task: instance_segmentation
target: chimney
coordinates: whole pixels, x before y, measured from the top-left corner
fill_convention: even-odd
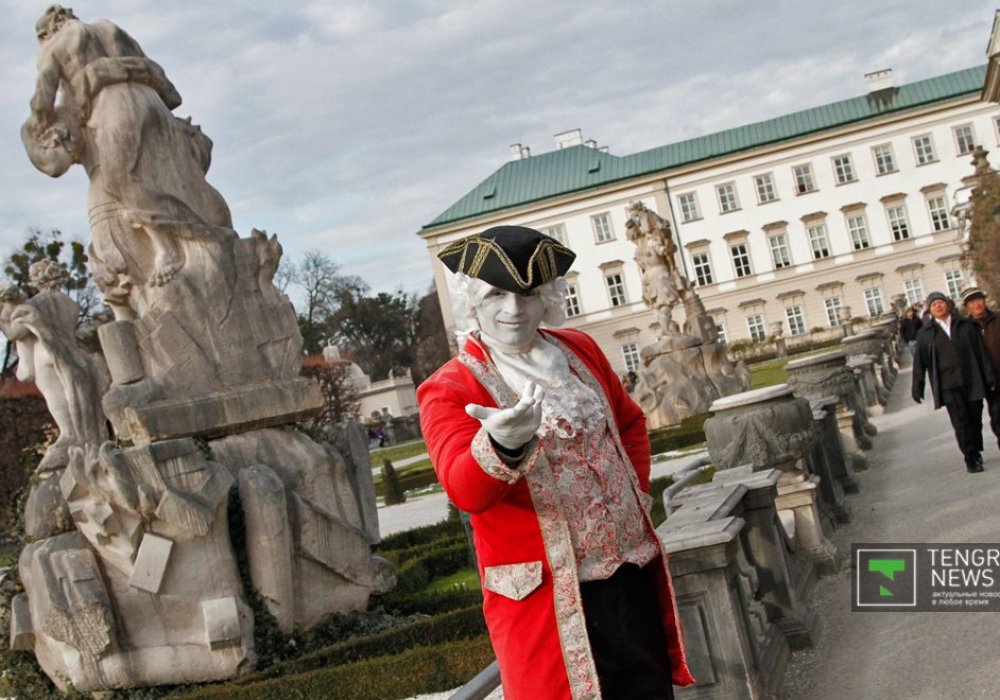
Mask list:
[[[519,143],[510,145],[509,149],[511,156],[511,160],[515,161],[530,158],[530,148],[526,146],[523,146]]]
[[[593,139],[589,139],[587,140],[586,140],[584,145],[585,145],[590,148],[596,150],[598,147],[597,141]]]
[[[583,144],[582,131],[578,128],[555,134],[556,146],[557,150]]]
[[[892,68],[875,71],[865,74],[870,94],[889,89],[893,87]]]

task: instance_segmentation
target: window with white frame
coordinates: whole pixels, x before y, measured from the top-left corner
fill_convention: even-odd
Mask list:
[[[879,175],[889,174],[897,171],[893,150],[891,144],[883,144],[872,147],[872,151],[877,173]]]
[[[729,182],[715,186],[721,213],[726,213],[740,209],[736,194],[735,183]]]
[[[770,173],[758,175],[753,177],[759,204],[761,204],[778,200],[772,174]]]
[[[956,149],[956,154],[960,156],[972,153],[975,146],[973,129],[971,124],[964,124],[952,128],[955,141]]]
[[[736,277],[741,278],[750,275],[752,271],[751,269],[750,258],[747,243],[742,242],[730,245],[730,251]]]
[[[833,166],[836,179],[839,185],[855,181],[856,179],[850,154],[844,154],[832,157]]]
[[[568,240],[565,227],[562,223],[550,226],[541,228],[540,232],[555,239],[563,245],[567,245]]]
[[[797,194],[803,194],[816,191],[816,188],[811,164],[804,164],[793,167],[793,174],[795,181]]]
[[[912,138],[912,141],[917,164],[920,165],[930,163],[936,161],[936,156],[934,150],[933,142],[930,134],[924,134]]]
[[[864,289],[864,298],[869,317],[876,317],[881,316],[884,312],[884,305],[881,288],[873,287]]]
[[[700,286],[711,285],[714,281],[709,253],[707,251],[692,254],[692,260],[696,283]]]
[[[908,304],[911,305],[918,303],[922,303],[924,299],[924,294],[922,280],[919,278],[912,278],[904,280],[904,290]]]
[[[869,247],[870,243],[867,228],[867,223],[864,213],[848,214],[846,220],[847,226],[853,249],[854,250],[861,250]]]
[[[613,240],[614,236],[611,225],[609,213],[602,213],[591,217],[591,221],[596,243],[601,243]]]
[[[639,368],[640,362],[640,355],[637,343],[632,342],[621,345],[622,356],[627,371],[635,371]]]
[[[612,307],[616,307],[624,305],[627,301],[625,291],[625,287],[622,274],[621,272],[615,272],[610,274],[605,275],[605,280],[609,295],[609,297]]]
[[[568,283],[565,299],[565,311],[567,317],[573,317],[581,314],[581,308],[577,285],[576,283]]]
[[[900,241],[910,238],[910,230],[906,210],[904,204],[886,206],[886,212],[891,230],[895,241]]]
[[[747,316],[747,326],[751,339],[756,342],[760,342],[767,339],[767,335],[764,318],[762,314],[754,314]]]
[[[821,223],[806,227],[812,252],[814,259],[822,259],[830,256],[830,245],[825,224]]]
[[[800,305],[786,307],[785,312],[790,336],[796,336],[806,334],[807,330],[805,316]]]
[[[787,267],[791,265],[791,260],[788,248],[787,235],[783,232],[770,236],[769,240],[773,264],[776,269]]]
[[[927,197],[927,204],[933,230],[938,231],[946,230],[951,227],[946,197],[940,194]]]
[[[701,216],[696,193],[692,192],[679,195],[678,198],[679,207],[681,211],[682,221],[687,222],[698,220]]]
[[[842,325],[841,312],[843,308],[842,300],[840,296],[827,297],[824,301],[828,322],[831,327],[837,327]]]
[[[957,299],[961,297],[961,292],[964,288],[964,280],[962,272],[959,268],[945,271],[945,279],[949,296],[953,299]]]

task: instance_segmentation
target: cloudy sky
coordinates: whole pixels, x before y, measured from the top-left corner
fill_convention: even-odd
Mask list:
[[[427,291],[432,280],[430,262],[417,231],[507,160],[509,144],[522,143],[538,154],[554,149],[553,134],[574,128],[620,155],[865,93],[864,72],[891,67],[898,85],[983,63],[996,4],[979,0],[843,0],[839,2],[732,0],[358,0],[288,1],[92,0],[71,5],[83,21],[107,17],[128,31],[165,70],[185,100],[175,114],[192,117],[215,142],[210,180],[228,201],[242,236],[254,226],[278,234],[287,255],[297,260],[307,249],[320,249],[379,291]],[[0,33],[0,251],[5,256],[23,240],[28,227],[59,228],[69,237],[87,239],[86,178],[79,166],[56,181],[32,169],[18,138],[35,82],[35,22],[49,1],[5,0]]]

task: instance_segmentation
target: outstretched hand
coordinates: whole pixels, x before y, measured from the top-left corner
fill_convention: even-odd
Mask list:
[[[517,450],[531,440],[541,423],[542,403],[544,396],[544,389],[533,382],[528,382],[517,404],[509,408],[490,408],[471,403],[466,405],[465,410],[468,415],[479,420],[495,442],[508,450]]]

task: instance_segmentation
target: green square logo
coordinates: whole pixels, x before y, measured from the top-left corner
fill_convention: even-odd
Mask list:
[[[915,608],[917,604],[917,555],[915,549],[859,548],[855,548],[855,606],[859,608]]]

